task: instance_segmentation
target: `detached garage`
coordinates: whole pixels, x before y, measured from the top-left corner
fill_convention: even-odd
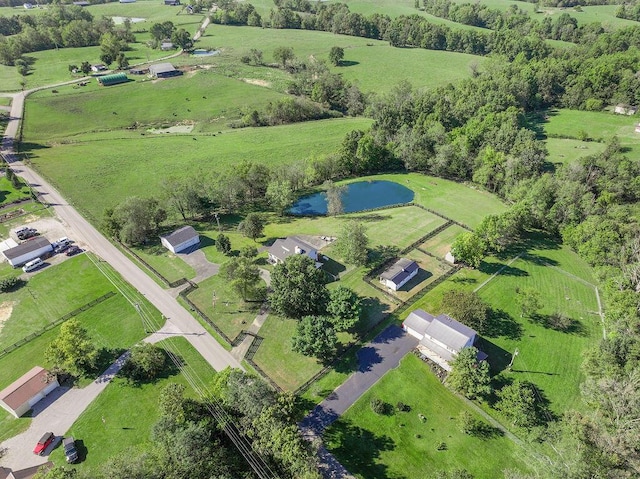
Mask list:
[[[41,367],[37,366],[0,392],[0,406],[17,418],[23,415],[33,407],[38,402],[59,386],[57,379],[51,378],[49,372]]]
[[[174,253],[177,253],[197,244],[200,242],[199,235],[192,226],[185,226],[168,235],[161,236],[161,244]]]
[[[43,237],[38,237],[27,241],[15,247],[3,251],[2,253],[8,261],[13,267],[18,267],[32,260],[52,251],[53,247],[47,239]]]

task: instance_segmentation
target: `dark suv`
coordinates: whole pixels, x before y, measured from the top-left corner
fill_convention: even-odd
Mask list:
[[[75,441],[73,437],[68,437],[63,439],[63,445],[66,461],[69,463],[75,463],[78,459],[78,453],[75,445]]]
[[[24,240],[28,239],[37,235],[37,230],[32,228],[26,228],[17,233],[17,236],[19,240]]]

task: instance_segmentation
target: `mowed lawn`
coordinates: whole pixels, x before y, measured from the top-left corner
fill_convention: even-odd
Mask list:
[[[345,53],[343,66],[331,67],[332,71],[355,83],[364,91],[385,92],[404,79],[418,87],[433,87],[442,86],[471,76],[471,65],[481,66],[486,60],[482,57],[468,54],[413,48],[404,49],[391,47],[386,41],[316,31],[265,29],[254,27],[239,27],[215,25],[207,29],[208,35],[202,38],[198,46],[220,49],[220,56],[206,57],[225,73],[235,76],[255,77],[265,80],[268,85],[281,83],[282,71],[264,67],[246,67],[239,63],[239,59],[253,48],[262,50],[265,63],[273,62],[273,51],[280,46],[292,46],[295,56],[302,60],[319,59],[328,61],[328,54],[333,46],[343,47]]]
[[[604,139],[606,141],[614,136],[618,137],[621,145],[631,148],[632,152],[636,153],[640,145],[640,135],[634,131],[638,119],[624,115],[617,115],[610,112],[591,112],[565,109],[551,111],[547,121],[542,125],[547,135],[563,138],[579,138],[583,131],[590,138],[596,140]]]
[[[77,135],[93,132],[174,125],[181,122],[195,124],[197,133],[229,128],[226,123],[241,116],[246,107],[262,109],[266,104],[283,98],[282,94],[237,80],[218,75],[210,71],[199,71],[193,75],[189,74],[174,78],[150,82],[145,78],[127,83],[102,88],[93,82],[90,86],[74,90],[71,86],[57,88],[57,94],[47,90],[34,94],[26,104],[25,141],[32,143],[55,143],[57,139],[73,137],[75,141],[83,139]]]
[[[545,142],[548,152],[547,161],[556,164],[568,164],[579,158],[600,153],[606,148],[606,144],[597,142],[587,142],[575,139],[559,138],[547,138]]]
[[[8,180],[6,176],[3,175],[0,179],[0,205],[5,205],[14,201],[29,197],[30,195],[29,189],[27,186],[23,186],[17,189],[12,185],[11,181]]]
[[[0,350],[20,340],[66,314],[94,300],[111,291],[116,292],[113,286],[91,262],[86,255],[80,255],[56,265],[47,267],[31,277],[25,285],[12,292],[2,294],[1,307],[9,312],[9,318],[0,325]]]
[[[67,433],[76,439],[76,443],[81,442],[80,455],[86,450],[86,459],[78,464],[70,467],[85,471],[97,470],[110,458],[125,454],[133,455],[151,442],[151,432],[153,424],[159,419],[158,401],[162,388],[171,383],[183,384],[186,388],[186,397],[198,398],[198,394],[191,387],[183,373],[170,369],[163,377],[152,383],[147,383],[137,387],[127,385],[123,380],[116,378],[80,416]],[[161,341],[158,346],[176,353],[183,361],[189,376],[199,378],[206,386],[214,377],[215,371],[184,338],[178,337]],[[59,464],[64,462],[62,447],[57,449],[51,454],[51,460]]]
[[[568,248],[548,244],[532,247],[525,256],[508,265],[509,259],[486,258],[479,270],[464,268],[428,293],[400,317],[404,318],[412,309],[421,308],[434,314],[447,311],[442,299],[445,292],[452,289],[476,289],[504,266],[500,273],[479,289],[478,294],[494,310],[488,321],[488,330],[478,347],[485,348],[495,373],[501,371],[504,376],[534,382],[549,400],[553,411],[559,414],[571,407],[580,407],[579,385],[582,380],[581,366],[585,350],[596,345],[602,334],[602,330],[594,288],[586,283],[594,282],[589,266]],[[532,288],[540,293],[543,305],[538,317],[533,320],[519,317],[521,313],[516,301],[516,288]],[[557,331],[545,325],[548,315],[559,312],[574,320],[574,326],[570,332]],[[519,351],[511,373],[503,371],[516,347]]]
[[[163,180],[173,175],[177,176],[194,174],[209,175],[222,171],[229,171],[237,164],[246,159],[271,166],[290,164],[313,155],[336,151],[346,133],[354,129],[365,129],[371,124],[369,119],[336,119],[275,127],[232,130],[216,136],[199,136],[196,141],[190,136],[169,136],[147,135],[132,139],[115,140],[108,143],[92,142],[56,146],[32,151],[30,156],[33,165],[56,185],[70,201],[92,220],[100,220],[105,208],[112,207],[130,195],[144,196],[156,195]]]
[[[396,369],[390,371],[368,391],[335,423],[324,433],[325,445],[350,472],[363,479],[435,477],[437,471],[466,468],[476,479],[493,479],[500,476],[505,468],[526,470],[522,460],[526,452],[509,439],[499,435],[489,438],[473,437],[460,432],[456,424],[456,417],[465,410],[475,418],[481,419],[459,399],[443,386],[431,372],[428,366],[410,353]],[[401,401],[410,407],[410,411],[383,415],[376,414],[371,410],[370,403],[372,399],[380,399],[393,407]],[[439,443],[444,443],[446,448],[442,450],[437,450]],[[426,417],[422,422],[419,415]]]

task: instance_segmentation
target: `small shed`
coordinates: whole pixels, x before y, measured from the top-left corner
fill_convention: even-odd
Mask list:
[[[445,261],[451,264],[456,264],[456,260],[452,252],[450,251],[448,252],[447,252],[444,259],[445,259]]]
[[[75,1],[74,0],[73,5],[84,7],[89,6],[91,5],[89,1]]]
[[[174,253],[178,253],[186,249],[199,243],[200,239],[198,234],[192,226],[185,226],[167,235],[160,237],[162,245]]]
[[[113,74],[101,76],[97,78],[98,83],[102,86],[109,86],[122,83],[128,82],[129,80],[126,74],[122,72]]]
[[[49,372],[40,366],[36,366],[9,386],[0,392],[0,406],[6,410],[16,418],[20,417],[28,411],[38,402],[59,386],[57,379],[51,376]]]
[[[129,70],[129,73],[135,75],[140,75],[147,74],[149,71],[149,69],[145,67],[134,67]]]
[[[25,242],[15,247],[3,251],[2,253],[8,261],[13,267],[21,266],[31,260],[32,260],[52,251],[53,247],[47,239],[43,237],[36,237]]]
[[[164,0],[164,5],[173,6],[179,6],[180,4],[180,0]]]
[[[163,51],[167,51],[172,50],[175,48],[173,43],[170,41],[163,41],[161,44],[160,49]]]
[[[151,77],[156,78],[166,78],[181,75],[182,73],[181,71],[176,69],[171,63],[161,63],[157,64],[149,65],[149,73]]]
[[[107,67],[105,65],[101,64],[91,65],[91,71],[95,72],[106,71],[107,69]]]
[[[416,276],[419,270],[419,265],[414,261],[406,258],[402,258],[397,261],[389,268],[381,274],[379,278],[381,283],[391,290],[396,291],[409,281]]]
[[[133,3],[137,0],[119,0],[120,3]]]

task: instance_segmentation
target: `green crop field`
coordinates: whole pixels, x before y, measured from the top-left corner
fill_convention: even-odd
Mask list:
[[[80,453],[86,448],[86,459],[80,463],[71,467],[86,471],[90,471],[100,467],[110,458],[125,454],[132,454],[151,442],[151,427],[159,419],[158,400],[161,389],[171,383],[183,384],[186,388],[186,397],[198,397],[183,373],[171,372],[153,383],[146,383],[136,387],[128,385],[117,377],[81,415],[68,432],[77,442],[81,441]],[[189,375],[201,378],[206,386],[215,374],[214,370],[184,338],[178,337],[161,341],[158,346],[177,353],[182,359]],[[62,448],[58,448],[51,454],[51,460],[61,464],[64,460]]]
[[[475,437],[462,433],[456,425],[456,417],[465,410],[477,419],[482,419],[440,383],[425,363],[410,354],[403,360],[398,368],[390,371],[368,391],[336,422],[324,433],[325,445],[349,471],[359,478],[368,479],[395,477],[434,477],[437,471],[465,468],[477,479],[492,479],[500,476],[504,469],[525,469],[524,460],[528,453],[510,439],[498,434],[488,438]],[[372,399],[379,399],[389,404],[395,411],[389,414],[375,414],[369,405]],[[397,412],[394,406],[401,401],[411,409],[407,412]],[[439,443],[445,443],[445,450],[437,450]]]
[[[405,49],[390,47],[388,42],[316,31],[263,29],[254,27],[238,27],[214,25],[207,29],[208,34],[199,42],[197,46],[220,49],[221,54],[214,57],[206,57],[225,73],[237,77],[258,78],[270,84],[281,82],[278,70],[265,67],[248,67],[239,63],[239,59],[253,48],[263,51],[264,62],[273,62],[273,49],[285,45],[291,45],[297,57],[303,59],[313,58],[327,60],[331,47],[340,45],[345,51],[344,63],[349,66],[331,67],[333,71],[356,83],[364,91],[386,91],[402,80],[408,80],[417,87],[434,87],[470,77],[472,64],[482,66],[484,57],[458,53],[420,49]]]
[[[371,124],[369,119],[338,119],[275,127],[232,130],[216,136],[197,136],[195,141],[192,136],[131,135],[128,139],[115,139],[106,143],[97,141],[63,145],[31,151],[30,157],[33,165],[63,191],[66,197],[93,220],[99,220],[105,208],[112,207],[129,195],[147,196],[156,194],[162,181],[172,175],[186,175],[200,172],[207,175],[217,171],[227,171],[245,159],[273,166],[293,163],[317,154],[325,154],[336,150],[346,133],[355,129],[366,129]]]

